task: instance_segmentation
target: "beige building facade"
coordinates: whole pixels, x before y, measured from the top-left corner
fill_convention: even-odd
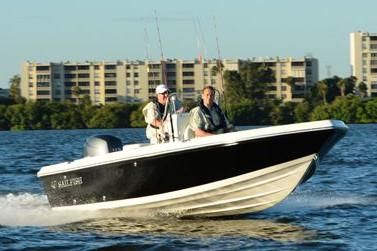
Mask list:
[[[154,91],[155,87],[162,83],[167,83],[171,91],[176,93],[181,100],[197,100],[203,87],[207,85],[211,85],[222,91],[224,83],[220,73],[213,70],[215,66],[219,66],[219,61],[215,59],[202,61],[194,60],[168,59],[161,61],[145,61],[87,62],[39,63],[27,61],[22,64],[21,83],[21,95],[28,100],[62,101],[67,100],[77,103],[79,99],[86,95],[90,97],[93,104],[105,104],[118,102],[125,103],[143,102],[149,100],[155,96]],[[255,58],[247,60],[253,63],[266,65],[274,71],[276,80],[267,94],[268,98],[276,98],[285,101],[301,101],[305,94],[318,80],[318,60],[314,58]],[[240,63],[245,60],[237,59],[222,59],[223,71],[238,71]],[[287,77],[294,77],[295,85],[291,86],[286,83]]]
[[[357,78],[357,83],[364,82],[367,86],[367,96],[377,97],[377,33],[361,32],[354,32],[350,34],[350,59],[352,75]]]

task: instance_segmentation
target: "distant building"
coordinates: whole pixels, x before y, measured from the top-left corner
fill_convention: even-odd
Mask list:
[[[7,98],[9,97],[9,89],[4,89],[0,88],[0,97]]]
[[[163,61],[143,61],[91,62],[76,62],[46,63],[24,62],[22,66],[21,81],[21,95],[28,100],[49,100],[60,101],[69,100],[76,102],[85,95],[88,95],[94,104],[104,104],[118,102],[126,103],[141,102],[149,100],[155,96],[154,89],[159,84],[165,82],[171,90],[177,94],[181,100],[195,100],[199,97],[201,89],[208,84],[222,90],[222,75],[213,71],[214,66],[218,66],[218,59],[200,61],[194,60],[168,59]],[[285,101],[301,101],[305,94],[318,80],[318,60],[314,58],[304,58],[299,59],[287,58],[254,58],[249,60],[256,64],[263,64],[271,68],[275,73],[276,81],[267,94],[268,97],[281,99]],[[221,62],[225,70],[238,71],[240,63],[245,60],[237,59],[223,59]],[[291,87],[285,82],[288,77],[295,77],[295,86]]]
[[[367,86],[367,96],[377,97],[377,33],[361,32],[354,32],[350,34],[350,56],[352,75],[357,78],[357,83],[364,82]]]

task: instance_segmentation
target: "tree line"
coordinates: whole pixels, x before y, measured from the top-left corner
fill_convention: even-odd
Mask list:
[[[221,105],[229,118],[235,125],[274,125],[328,119],[340,119],[347,123],[377,123],[377,98],[366,98],[366,83],[357,83],[357,79],[353,77],[341,78],[336,76],[318,81],[305,96],[303,102],[284,102],[280,100],[267,98],[267,94],[275,82],[273,70],[263,65],[257,65],[251,62],[245,61],[240,66],[239,71],[222,71],[221,63],[212,70],[224,77],[224,93]],[[39,102],[26,101],[20,94],[20,77],[16,75],[10,79],[10,98],[0,98],[0,130],[66,129],[107,128],[145,127],[145,122],[141,111],[146,103],[92,105],[89,96],[84,96],[79,99],[79,103],[75,104],[69,101],[63,102]],[[294,88],[297,80],[291,76],[284,80],[289,88]],[[195,106],[198,102],[184,102],[184,106],[189,109]]]

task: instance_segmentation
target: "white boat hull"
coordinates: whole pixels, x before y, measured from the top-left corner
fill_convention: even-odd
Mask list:
[[[147,211],[154,214],[163,215],[172,215],[180,217],[207,217],[233,215],[256,212],[271,207],[285,199],[300,183],[316,159],[316,154],[312,154],[307,156],[283,163],[234,177],[198,186],[166,193],[142,197],[115,201],[60,207],[53,208],[59,210],[115,210],[123,214],[127,215],[127,212]]]

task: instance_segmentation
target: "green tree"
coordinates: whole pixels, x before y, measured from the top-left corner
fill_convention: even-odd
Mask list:
[[[100,109],[99,108],[89,122],[89,127],[92,128],[121,128],[128,127],[129,125],[129,117],[130,113],[129,109],[126,105],[120,104],[111,104],[103,106]]]
[[[0,130],[9,130],[10,128],[10,123],[8,119],[6,118],[5,113],[6,115],[7,106],[3,105],[0,105]]]
[[[339,119],[342,120],[347,123],[356,123],[357,121],[357,109],[362,106],[360,99],[361,98],[351,97],[342,97],[338,98],[331,104],[330,109],[331,113],[331,118]]]
[[[357,87],[357,90],[361,98],[363,98],[367,96],[367,89],[368,89],[366,84],[364,82],[360,82]]]
[[[367,123],[377,123],[377,98],[374,98],[367,101],[366,100],[365,107],[365,114],[364,118],[366,118],[362,121],[360,122]]]
[[[286,78],[285,81],[290,88],[292,95],[294,91],[294,85],[295,87],[296,79],[292,76],[290,76]]]
[[[297,104],[294,109],[294,118],[295,122],[305,122],[310,120],[310,115],[312,108],[310,104],[310,103],[305,100],[305,101],[302,102]]]
[[[295,104],[291,102],[285,102],[287,103],[282,103],[279,105],[275,105],[272,110],[270,114],[271,123],[275,125],[284,124],[289,124],[294,122],[294,110]]]
[[[49,106],[47,102],[28,102],[24,104],[25,112],[25,123],[27,124],[27,128],[30,129],[49,129],[51,128],[50,119],[50,113]]]
[[[143,116],[142,110],[146,104],[148,102],[144,102],[139,104],[136,110],[132,111],[130,115],[130,126],[133,127],[145,127],[146,125],[146,123],[144,119],[144,114]]]
[[[24,103],[25,101],[25,100],[21,95],[20,84],[21,86],[21,79],[20,75],[14,75],[9,81],[10,87],[10,93],[9,93],[12,100],[14,100],[15,103]]]
[[[24,104],[15,104],[8,107],[5,114],[5,118],[9,121],[11,129],[12,130],[23,130],[30,129],[28,126],[27,119],[27,115],[26,113]]]
[[[79,86],[74,86],[72,90],[72,95],[75,96],[76,100],[76,104],[80,104],[82,90],[81,89]]]
[[[249,61],[245,61],[240,63],[239,72],[234,71],[230,72],[227,71],[224,75],[225,83],[225,89],[227,97],[231,103],[238,102],[243,99],[253,99],[257,100],[262,101],[265,96],[265,94],[269,87],[275,80],[273,72],[271,69],[263,65],[258,65],[253,62]]]
[[[322,80],[318,82],[317,85],[318,90],[323,100],[323,103],[326,104],[327,104],[327,95],[328,91],[329,87],[328,89],[328,84],[326,80]]]
[[[347,83],[347,79],[340,79],[336,84],[340,91],[342,97],[344,97],[345,96],[345,92]]]

